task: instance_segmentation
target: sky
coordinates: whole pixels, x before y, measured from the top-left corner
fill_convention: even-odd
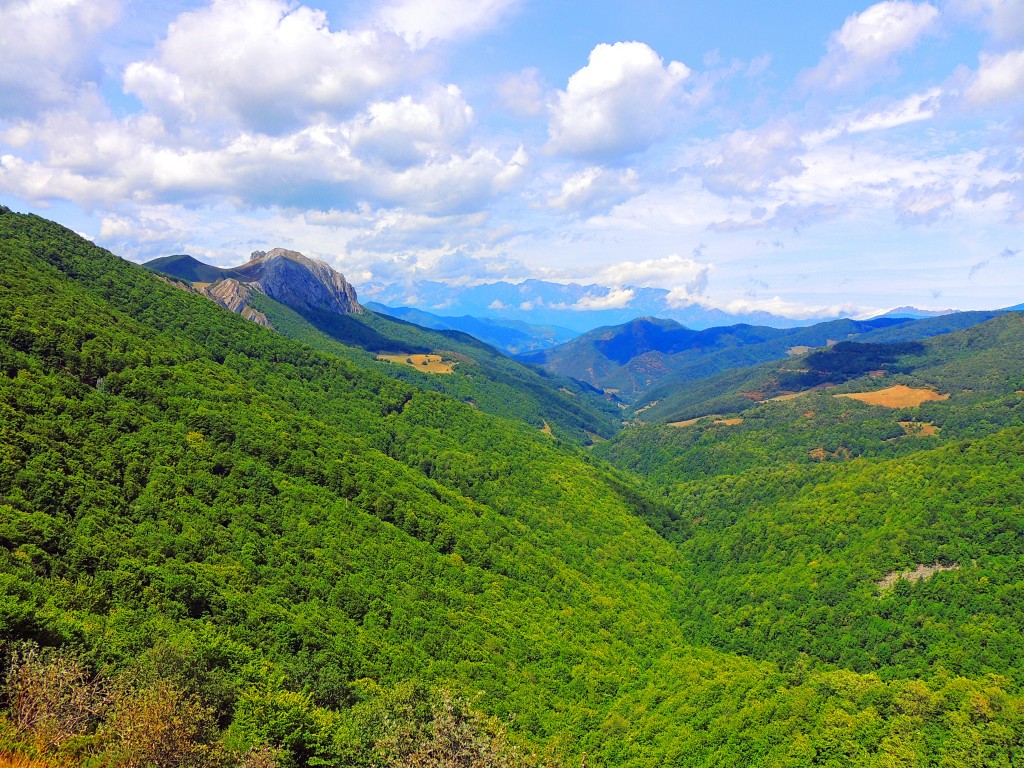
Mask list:
[[[331,263],[359,288],[429,279],[464,284],[532,278],[606,286],[605,307],[628,307],[637,286],[665,288],[672,303],[809,318],[838,314],[867,315],[905,304],[927,309],[991,309],[1024,302],[1024,0],[889,0],[879,3],[736,0],[396,0],[298,3],[275,0],[0,0],[0,203],[54,219],[135,262],[179,252],[221,265],[242,263],[253,250],[284,246]]]

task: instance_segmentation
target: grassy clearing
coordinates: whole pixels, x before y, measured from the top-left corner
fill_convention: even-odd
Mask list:
[[[436,374],[450,374],[454,372],[455,363],[445,362],[441,355],[433,354],[378,354],[376,359],[395,363],[402,364],[427,373]]]
[[[708,415],[700,417],[689,419],[683,421],[671,422],[667,425],[675,427],[685,427],[694,425],[703,420],[712,419],[711,426],[735,426],[744,422],[743,417],[735,417],[727,418],[717,415]]]
[[[930,389],[909,387],[905,385],[895,385],[885,389],[868,392],[839,394],[835,397],[845,397],[857,400],[872,405],[876,405],[893,408],[912,407],[918,406],[925,402],[947,400],[950,394],[943,394]]]

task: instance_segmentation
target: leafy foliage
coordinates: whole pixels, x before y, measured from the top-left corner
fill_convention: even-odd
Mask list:
[[[590,766],[883,764],[888,761],[987,766],[1021,761],[1022,704],[1016,654],[1019,478],[1019,432],[985,426],[981,438],[914,455],[764,468],[731,459],[731,474],[672,478],[651,488],[567,442],[381,373],[383,367],[320,335],[305,336],[315,347],[258,327],[110,255],[44,219],[0,211],[0,635],[77,658],[84,675],[129,681],[62,760],[83,765],[105,753],[125,762],[375,767],[419,758],[436,765],[447,755],[488,764],[578,764],[584,751]],[[865,584],[922,556],[964,565],[878,600]],[[0,746],[31,753],[10,712],[0,723]],[[957,637],[962,633],[992,642],[974,663]],[[919,503],[910,495],[920,477],[933,492]],[[857,643],[888,650],[888,659],[855,652]],[[849,543],[837,541],[832,519],[849,525]],[[180,744],[157,724],[180,721]]]

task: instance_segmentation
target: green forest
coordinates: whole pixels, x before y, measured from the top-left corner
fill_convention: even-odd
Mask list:
[[[1024,763],[1024,388],[1020,314],[890,350],[861,349],[836,386],[785,401],[746,403],[741,415],[690,396],[694,426],[618,425],[619,409],[581,387],[483,353],[472,341],[448,336],[445,346],[475,360],[456,377],[431,376],[377,361],[347,330],[260,299],[278,331],[260,327],[95,246],[53,222],[0,208],[0,640],[3,644],[0,758],[46,768],[113,766],[585,766],[1010,766]],[[952,396],[911,408],[881,408],[834,395],[899,383],[933,387]],[[397,343],[437,348],[437,335],[397,321],[369,319],[366,328]],[[889,367],[885,379],[859,376],[867,363]],[[715,413],[744,419],[727,426]]]

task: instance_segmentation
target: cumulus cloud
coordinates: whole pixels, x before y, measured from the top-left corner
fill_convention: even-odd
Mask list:
[[[615,205],[635,195],[639,190],[639,180],[636,171],[629,169],[620,171],[596,167],[589,167],[573,175],[564,181],[559,194],[548,201],[548,206],[554,208],[587,216],[606,211]]]
[[[73,100],[82,84],[99,80],[102,73],[94,49],[97,35],[116,22],[120,14],[120,0],[9,0],[0,4],[0,116],[32,116],[42,109]]]
[[[131,63],[124,72],[125,92],[136,96],[153,112],[176,122],[208,124],[218,120],[266,133],[281,133],[307,122],[311,115],[349,116],[357,111],[375,94],[415,73],[416,65],[400,37],[384,31],[331,31],[324,12],[275,0],[215,0],[210,6],[180,15],[169,28],[153,59]]]
[[[672,254],[664,258],[639,261],[622,261],[608,266],[597,275],[602,284],[637,286],[672,287],[691,284],[699,286],[710,265],[678,254]]]
[[[579,311],[622,309],[628,306],[636,296],[636,291],[632,289],[619,286],[608,289],[607,293],[601,294],[591,292],[584,295],[574,304],[567,308]]]
[[[804,82],[809,85],[820,85],[830,88],[838,88],[867,79],[877,79],[886,75],[890,65],[897,55],[912,47],[935,23],[940,12],[929,3],[916,3],[905,0],[888,0],[873,5],[861,13],[848,17],[841,29],[834,33],[830,39],[827,52],[817,66],[804,74]]]
[[[378,13],[379,22],[400,35],[414,48],[421,48],[434,41],[443,41],[478,34],[497,25],[521,4],[521,0],[400,0],[384,6]]]
[[[41,161],[8,154],[0,159],[0,189],[31,199],[68,199],[88,206],[113,205],[126,200],[149,203],[219,201],[227,198],[244,207],[275,206],[320,209],[328,203],[335,207],[356,208],[364,202],[374,207],[401,207],[428,214],[443,215],[479,210],[497,194],[512,189],[522,177],[528,160],[522,148],[506,159],[483,147],[468,148],[460,152],[438,152],[417,165],[394,169],[381,158],[359,158],[348,145],[348,127],[318,124],[281,137],[242,132],[212,146],[189,146],[148,134],[132,121],[96,123],[69,121],[81,129],[77,135],[67,132],[65,123],[38,137],[41,142],[52,142],[48,157]]]
[[[1024,50],[1016,50],[997,55],[981,53],[978,69],[970,75],[964,94],[965,101],[971,106],[982,106],[1001,103],[1019,103],[1024,97]]]
[[[672,61],[666,66],[654,50],[642,42],[620,42],[613,45],[601,44],[592,49],[587,65],[571,76],[565,90],[558,92],[557,102],[552,106],[549,127],[549,149],[560,154],[584,157],[615,157],[644,150],[663,135],[672,117],[678,110],[683,82],[690,76],[690,69],[682,62]]]
[[[474,119],[473,111],[463,98],[458,86],[450,85],[445,88],[435,88],[421,101],[408,96],[392,101],[373,103],[355,119],[350,135],[352,148],[358,154],[369,154],[396,168],[408,168],[440,153],[449,152],[464,138]]]

